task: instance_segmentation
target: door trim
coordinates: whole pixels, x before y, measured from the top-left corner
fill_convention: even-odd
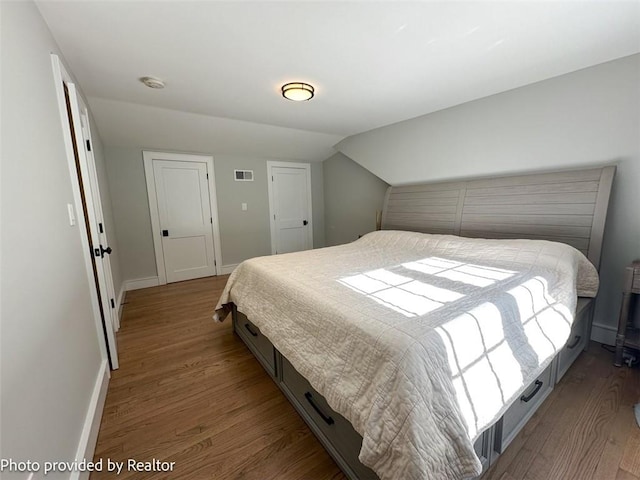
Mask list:
[[[62,135],[65,147],[76,217],[83,222],[77,224],[81,241],[84,263],[89,285],[91,307],[97,332],[97,338],[102,361],[109,361],[103,324],[103,320],[96,286],[92,260],[92,252],[88,247],[91,243],[84,225],[88,224],[82,205],[82,198],[76,165],[76,161],[71,131],[71,125],[68,116],[66,98],[64,90],[64,83],[73,83],[73,79],[68,73],[57,55],[51,54],[54,81],[62,128]]]
[[[165,263],[161,238],[160,225],[153,166],[153,160],[161,160],[191,162],[199,162],[207,164],[209,195],[212,223],[214,249],[215,275],[221,275],[221,250],[219,221],[215,183],[214,162],[212,156],[204,155],[150,151],[143,151],[144,166],[152,228],[152,235],[155,253],[159,285],[167,284]]]
[[[313,250],[313,227],[312,204],[311,177],[311,165],[308,163],[301,163],[272,161],[267,161],[267,175],[269,207],[269,212],[271,236],[271,254],[276,255],[276,245],[277,235],[276,224],[274,216],[275,208],[275,203],[273,197],[272,177],[273,173],[272,170],[274,167],[295,168],[304,169],[306,174],[307,186],[307,198],[309,225],[307,233],[309,244]]]

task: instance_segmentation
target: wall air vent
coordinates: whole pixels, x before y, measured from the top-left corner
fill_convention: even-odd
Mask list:
[[[253,170],[234,170],[234,177],[235,181],[253,181],[254,179],[254,174]]]

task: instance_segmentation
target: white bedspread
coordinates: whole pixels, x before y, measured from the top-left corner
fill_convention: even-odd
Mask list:
[[[473,477],[482,471],[472,445],[480,433],[500,417],[508,405],[541,373],[568,338],[578,295],[594,297],[599,283],[596,270],[580,252],[562,243],[528,240],[486,240],[395,231],[379,231],[347,245],[297,253],[256,258],[243,262],[231,275],[213,317],[223,321],[231,301],[255,323],[289,361],[364,438],[359,459],[384,479],[436,479]]]

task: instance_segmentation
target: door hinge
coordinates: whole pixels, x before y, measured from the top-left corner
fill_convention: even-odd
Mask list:
[[[209,175],[210,174],[206,173],[206,178],[209,179]]]
[[[272,175],[272,183],[274,181],[274,177]]]
[[[111,308],[115,308],[115,302],[113,298],[110,299],[111,307]]]
[[[87,139],[86,142],[88,152],[89,151],[91,151],[91,147],[90,140]]]
[[[211,216],[210,218],[210,223],[212,224],[213,223],[212,218]]]
[[[274,213],[273,217],[275,221],[276,219],[276,215]]]
[[[217,262],[214,258],[214,266],[217,266]]]
[[[104,233],[103,226],[103,224],[101,223],[98,224],[99,228],[99,232],[101,233]]]

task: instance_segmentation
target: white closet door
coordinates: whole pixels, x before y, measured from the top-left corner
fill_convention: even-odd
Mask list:
[[[161,240],[166,278],[168,283],[216,275],[211,210],[207,174],[207,164],[203,162],[190,162],[153,159],[153,167],[160,231],[154,233],[161,236]]]

